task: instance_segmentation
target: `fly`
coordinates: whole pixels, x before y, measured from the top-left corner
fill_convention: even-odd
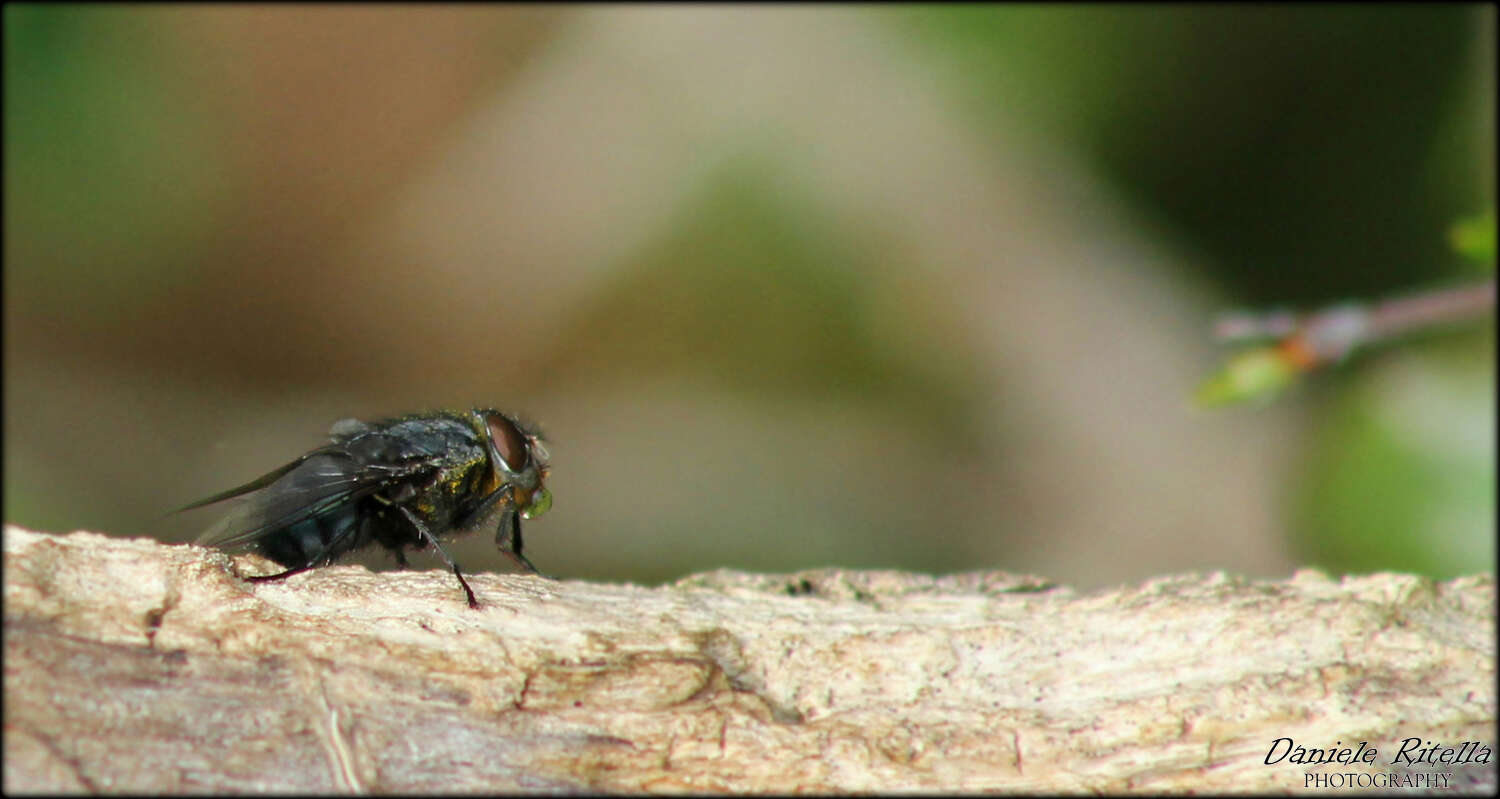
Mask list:
[[[539,435],[508,415],[490,408],[409,415],[367,423],[351,419],[337,421],[329,431],[330,442],[251,482],[188,505],[184,511],[245,494],[252,495],[198,538],[198,543],[229,550],[252,550],[287,568],[278,574],[248,577],[257,582],[278,580],[331,563],[346,554],[376,543],[391,552],[402,567],[407,565],[404,549],[433,547],[457,578],[472,608],[480,605],[458,566],[439,544],[439,537],[472,532],[494,521],[497,547],[528,573],[540,573],[523,554],[521,522],[548,511],[553,498],[544,484],[548,474],[548,453]]]

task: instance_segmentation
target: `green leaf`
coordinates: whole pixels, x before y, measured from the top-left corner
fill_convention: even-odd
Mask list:
[[[1496,255],[1496,216],[1494,207],[1485,212],[1459,220],[1450,228],[1449,238],[1454,250],[1469,259],[1485,266],[1487,271],[1494,271]]]

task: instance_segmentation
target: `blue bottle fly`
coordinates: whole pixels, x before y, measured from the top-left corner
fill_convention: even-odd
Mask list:
[[[197,542],[225,549],[254,551],[287,568],[281,573],[247,578],[253,581],[279,580],[330,563],[348,553],[375,543],[390,551],[402,566],[407,565],[404,550],[433,547],[458,579],[472,608],[480,606],[459,567],[437,542],[440,537],[471,532],[495,523],[497,547],[528,573],[539,573],[523,554],[521,523],[550,509],[552,498],[544,483],[548,474],[548,454],[539,434],[508,415],[489,408],[410,415],[368,423],[345,418],[330,429],[330,442],[251,482],[191,504],[182,511],[246,494],[251,495],[201,536]]]

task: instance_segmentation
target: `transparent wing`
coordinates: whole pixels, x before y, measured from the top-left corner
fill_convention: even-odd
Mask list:
[[[397,466],[361,463],[336,447],[314,452],[255,481],[190,506],[195,507],[253,491],[260,491],[234,507],[197,539],[197,543],[226,549],[245,546],[269,533],[323,514],[391,487],[414,476],[414,470]]]
[[[308,453],[297,459],[250,482],[197,501],[177,509],[172,513],[177,513],[198,508],[248,493],[266,487],[310,458],[318,455],[338,451],[331,448],[327,448]]]

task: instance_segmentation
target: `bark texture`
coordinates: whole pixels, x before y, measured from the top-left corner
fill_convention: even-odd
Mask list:
[[[1284,582],[1252,581],[1222,574],[1172,576],[1084,596],[1033,578],[990,572],[936,578],[909,573],[823,570],[776,576],[717,571],[656,588],[501,575],[468,576],[484,608],[470,610],[451,574],[329,567],[275,583],[247,584],[234,571],[265,566],[205,549],[81,533],[56,535],[5,529],[5,790],[132,792],[683,792],[911,791],[1114,792],[1302,790],[1307,772],[1455,772],[1455,787],[1484,790],[1494,785],[1492,765],[1391,766],[1403,738],[1452,746],[1475,740],[1493,749],[1496,712],[1494,578],[1481,575],[1440,583],[1396,573],[1335,580],[1307,570]],[[1264,763],[1275,738],[1321,749],[1366,741],[1380,752],[1374,765]]]

